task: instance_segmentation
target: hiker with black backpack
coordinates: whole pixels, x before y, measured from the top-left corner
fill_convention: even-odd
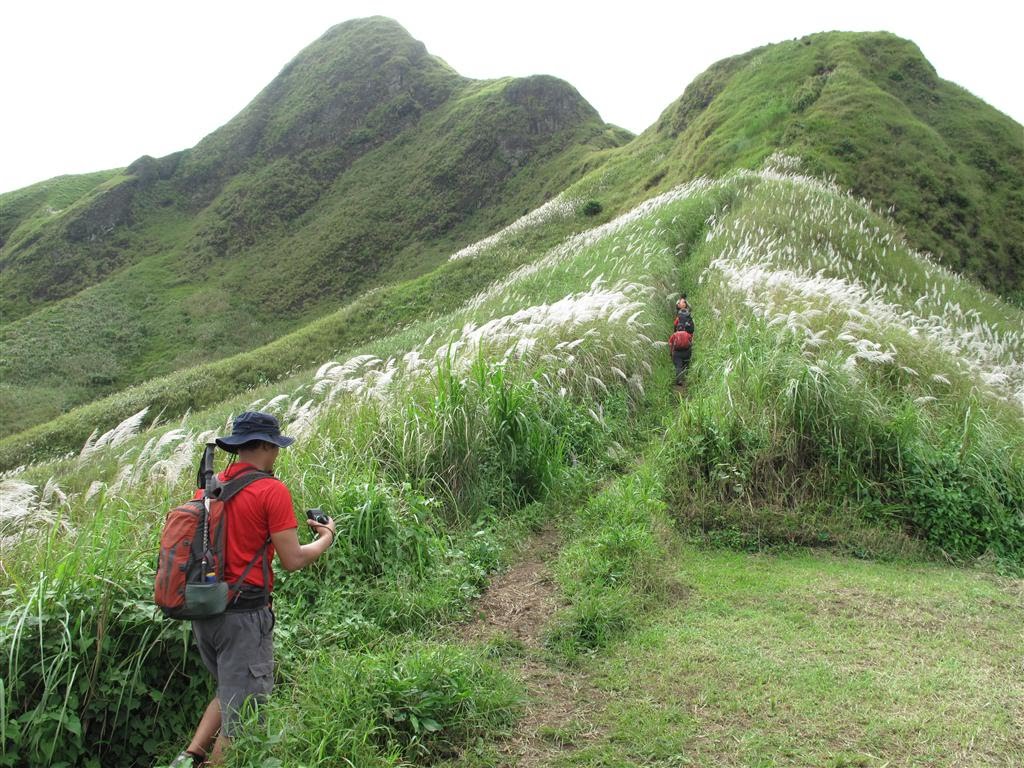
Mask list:
[[[673,332],[669,338],[669,348],[675,369],[675,384],[680,387],[684,382],[692,353],[692,343],[695,329],[686,294],[682,294],[676,304],[676,313],[673,326]]]
[[[334,541],[335,523],[316,509],[307,513],[307,522],[319,536],[309,544],[299,544],[296,517],[289,489],[271,473],[280,449],[294,443],[294,438],[283,436],[277,418],[262,412],[244,412],[234,420],[231,434],[208,444],[200,474],[200,488],[193,501],[171,511],[163,531],[156,586],[156,603],[172,618],[191,619],[194,639],[203,661],[216,680],[216,695],[206,708],[189,746],[170,765],[174,768],[219,764],[238,724],[240,710],[248,700],[263,701],[272,690],[274,662],[272,633],[274,622],[271,601],[274,574],[271,565],[275,552],[285,571],[299,570],[318,559]],[[218,476],[212,469],[214,445],[238,457]]]
[[[687,299],[686,293],[680,295],[676,303],[676,311],[673,326],[674,331],[684,330],[692,335],[694,331],[691,309]]]

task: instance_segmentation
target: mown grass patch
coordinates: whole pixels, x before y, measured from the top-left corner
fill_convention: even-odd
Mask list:
[[[820,554],[756,555],[686,546],[671,573],[692,588],[685,599],[651,615],[650,621],[580,669],[606,696],[603,711],[588,724],[589,737],[576,739],[573,751],[551,760],[551,766],[663,765],[668,766],[771,765],[879,766],[886,765],[1013,765],[1024,759],[1019,732],[1024,694],[1019,673],[1019,627],[1024,616],[1019,582],[931,565],[870,563]]]

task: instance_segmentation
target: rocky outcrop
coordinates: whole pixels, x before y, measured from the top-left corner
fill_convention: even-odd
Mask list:
[[[575,126],[589,119],[599,119],[598,112],[585,101],[575,88],[564,81],[550,76],[541,75],[514,80],[504,91],[504,97],[509,103],[521,108],[528,113],[528,129],[531,134],[550,135]]]

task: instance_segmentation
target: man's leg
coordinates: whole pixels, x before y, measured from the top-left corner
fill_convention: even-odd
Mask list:
[[[218,733],[222,725],[222,710],[219,698],[216,694],[206,707],[187,750],[187,754],[195,755],[204,760],[209,757]],[[192,622],[193,637],[204,664],[215,680],[218,679],[217,640],[219,627],[223,619],[222,615]]]
[[[221,710],[218,697],[214,697],[206,708],[187,751],[196,754],[208,756],[214,748],[214,743],[221,726]]]
[[[222,734],[219,734],[217,737],[210,755],[209,763],[214,766],[223,764],[224,754],[225,750],[230,743],[230,739]]]
[[[256,610],[225,613],[222,631],[227,641],[218,656],[218,698],[220,705],[220,730],[210,754],[211,764],[217,765],[221,763],[239,724],[240,713],[250,699],[257,704],[265,700],[273,688],[273,614],[267,607]]]

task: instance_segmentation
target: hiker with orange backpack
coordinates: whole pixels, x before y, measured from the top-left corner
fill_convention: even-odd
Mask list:
[[[676,303],[676,313],[673,332],[669,338],[669,349],[675,368],[675,385],[682,385],[684,381],[686,372],[689,366],[692,353],[692,342],[695,329],[686,294],[682,294]]]
[[[206,708],[189,746],[170,765],[174,768],[219,764],[238,724],[240,710],[248,700],[263,701],[273,687],[273,615],[271,601],[274,574],[271,565],[275,553],[286,572],[301,569],[318,559],[334,541],[335,522],[318,510],[307,511],[307,523],[319,536],[309,544],[299,544],[296,517],[289,489],[271,473],[281,448],[293,444],[294,438],[283,436],[277,418],[263,412],[245,412],[235,418],[231,435],[215,439],[216,446],[238,457],[221,474],[213,475],[213,443],[209,443],[200,472],[200,488],[193,501],[172,510],[164,527],[156,587],[156,603],[172,618],[191,619],[194,638],[204,663],[216,680],[216,695]]]

